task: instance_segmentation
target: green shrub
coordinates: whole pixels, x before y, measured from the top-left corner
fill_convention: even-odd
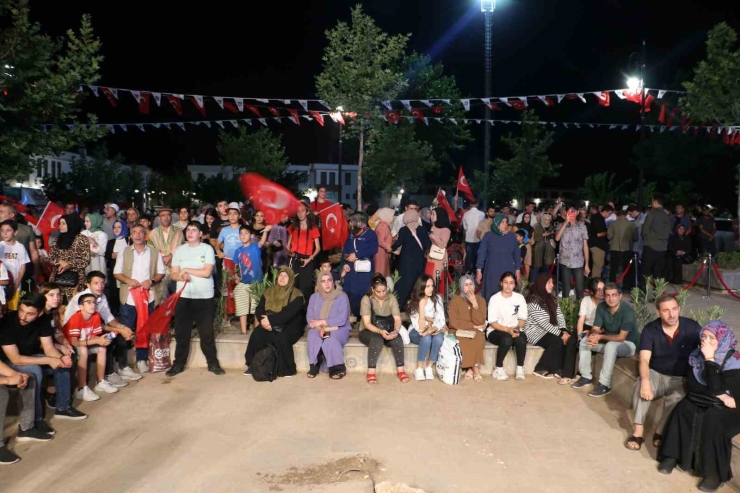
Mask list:
[[[562,298],[558,298],[558,302],[563,313],[567,327],[572,330],[575,330],[577,325],[580,302],[574,298],[568,297],[564,297]]]
[[[709,321],[721,319],[725,311],[722,307],[716,305],[703,309],[699,309],[690,311],[687,316],[692,319],[696,321],[700,326],[704,327]]]
[[[740,269],[740,252],[720,252],[716,258],[716,262],[719,268],[723,269],[734,270]]]

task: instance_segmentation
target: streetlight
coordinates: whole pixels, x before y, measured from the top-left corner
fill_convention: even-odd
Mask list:
[[[496,4],[496,0],[481,0],[481,10],[485,16],[485,84],[484,95],[487,99],[491,97],[492,46],[492,17]],[[484,142],[484,173],[485,177],[484,188],[484,196],[487,197],[490,171],[490,157],[491,131],[489,121],[491,117],[490,109],[487,104],[485,109]],[[486,201],[482,202],[485,208]]]
[[[343,191],[342,172],[342,125],[340,122],[339,127],[339,139],[338,144],[339,148],[338,165],[338,202],[342,204],[343,198],[342,189]],[[341,116],[344,109],[342,105],[337,106],[336,110],[332,112],[335,117]],[[336,117],[335,120],[339,120]]]
[[[645,138],[645,87],[644,83],[645,79],[646,59],[646,43],[643,39],[642,46],[642,51],[632,53],[629,58],[630,71],[635,72],[639,69],[639,77],[633,76],[627,79],[628,88],[634,92],[640,90],[640,119],[641,123],[640,132],[640,142],[643,143]],[[644,170],[645,160],[643,159],[642,165],[638,169],[638,195],[637,197],[638,207],[642,209],[643,203]],[[643,144],[643,154],[645,151]]]

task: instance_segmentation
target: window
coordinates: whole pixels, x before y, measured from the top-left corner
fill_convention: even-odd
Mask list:
[[[40,161],[37,162],[37,167],[36,172],[37,178],[40,178],[42,175],[42,162]]]
[[[331,185],[337,185],[337,174],[332,172],[331,174],[330,172],[330,179]]]
[[[351,173],[349,172],[345,172],[344,175],[345,181],[345,185],[351,185],[352,179]]]
[[[351,194],[349,193],[345,193],[345,199],[349,199],[351,198]]]
[[[52,178],[56,178],[56,168],[55,164],[57,164],[53,161],[51,161],[51,174]]]
[[[56,166],[57,164],[57,177],[61,177],[62,173],[62,163],[58,161],[57,160]]]
[[[320,178],[319,185],[326,185],[327,183],[327,173],[325,172],[321,172],[320,174]]]

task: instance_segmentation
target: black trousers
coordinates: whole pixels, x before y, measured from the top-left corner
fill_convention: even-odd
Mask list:
[[[379,334],[366,330],[359,331],[359,339],[364,345],[368,346],[368,369],[376,369],[378,358],[384,346],[392,348],[393,354],[397,368],[404,367],[404,349],[403,342],[400,336],[390,341],[385,339]]]
[[[215,310],[214,299],[193,299],[181,297],[175,309],[175,329],[176,345],[174,365],[184,368],[189,354],[193,321],[195,321],[200,339],[201,349],[209,366],[218,363],[213,327]]]
[[[505,358],[508,354],[510,349],[514,346],[517,360],[517,366],[524,366],[527,347],[527,341],[525,333],[520,333],[519,337],[515,338],[509,333],[497,330],[493,330],[487,337],[488,342],[497,345],[496,364],[496,368],[502,368]]]
[[[642,260],[643,276],[641,280],[641,287],[645,287],[647,277],[660,278],[666,279],[665,271],[666,257],[666,251],[658,251],[644,245],[643,249]]]
[[[292,257],[289,261],[289,265],[296,275],[296,286],[302,293],[305,300],[309,300],[315,289],[315,261],[313,260],[309,262],[305,267],[301,267],[304,260],[297,257]]]
[[[105,374],[110,375],[115,372],[114,363],[118,363],[119,370],[128,367],[128,350],[127,341],[118,333],[106,350],[107,351],[106,358],[106,369]]]
[[[564,344],[562,338],[550,333],[548,333],[538,341],[535,345],[545,348],[544,353],[535,368],[535,371],[545,371],[552,374],[558,373],[565,378],[573,378],[575,371],[575,359],[577,351],[577,337],[573,336],[570,337],[567,344]]]

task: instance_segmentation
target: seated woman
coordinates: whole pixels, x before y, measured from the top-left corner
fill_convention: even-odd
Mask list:
[[[416,380],[434,380],[433,367],[437,360],[447,329],[442,298],[437,294],[434,281],[430,276],[423,274],[416,281],[408,301],[406,311],[410,318],[411,324],[409,331],[410,341],[418,345],[417,366],[414,374]]]
[[[367,383],[372,385],[377,383],[376,371],[377,361],[384,345],[392,349],[393,355],[396,363],[398,379],[403,383],[407,383],[411,379],[405,374],[404,359],[404,345],[399,333],[401,326],[400,310],[396,297],[388,294],[387,281],[382,273],[375,273],[371,281],[370,289],[361,302],[360,315],[361,313],[359,340],[368,347],[368,361]]]
[[[307,339],[307,351],[310,367],[307,378],[314,378],[318,375],[319,371],[328,372],[330,377],[334,380],[342,379],[346,374],[343,349],[349,338],[351,327],[349,320],[350,310],[349,299],[345,293],[335,287],[332,272],[320,271],[317,277],[316,291],[310,298],[306,315],[309,328]]]
[[[246,365],[249,367],[255,355],[262,349],[272,344],[279,354],[279,362],[278,377],[291,377],[297,374],[292,346],[302,337],[305,325],[304,312],[304,299],[302,293],[294,287],[295,274],[289,267],[281,267],[279,271],[276,284],[265,290],[255,311],[255,316],[259,324],[250,337],[245,355]],[[251,375],[249,368],[244,375]]]
[[[488,322],[490,326],[487,330],[487,340],[492,344],[497,345],[496,361],[492,377],[499,381],[505,381],[509,379],[503,367],[504,361],[511,348],[515,347],[516,359],[516,367],[515,374],[517,380],[525,380],[524,366],[527,347],[527,339],[521,332],[528,318],[527,303],[522,295],[514,291],[516,287],[516,278],[513,272],[509,271],[503,273],[500,279],[501,291],[492,296],[488,304]]]
[[[482,378],[480,371],[480,367],[485,364],[483,352],[486,340],[484,333],[486,326],[486,302],[481,296],[475,294],[475,287],[474,278],[469,275],[464,275],[459,279],[460,291],[460,296],[456,296],[450,301],[449,312],[450,332],[457,335],[462,356],[462,368],[466,371],[465,378],[481,382]],[[457,332],[462,330],[474,332],[474,337],[463,337]]]
[[[528,318],[523,330],[528,342],[544,348],[544,353],[535,368],[534,375],[546,379],[559,378],[573,378],[575,369],[575,356],[577,351],[576,338],[567,328],[564,317],[557,300],[553,294],[554,284],[552,276],[546,273],[538,274],[534,283],[529,289],[529,294],[526,299],[528,303]],[[566,352],[569,358],[566,362]]]
[[[731,462],[732,438],[740,432],[740,416],[734,396],[740,396],[740,353],[735,352],[737,341],[732,331],[722,321],[712,321],[705,326],[701,335],[701,346],[690,354],[686,397],[676,405],[665,426],[662,443],[658,455],[660,472],[670,474],[676,465],[704,479],[697,485],[700,491],[711,492],[716,491],[722,483],[732,479]]]

